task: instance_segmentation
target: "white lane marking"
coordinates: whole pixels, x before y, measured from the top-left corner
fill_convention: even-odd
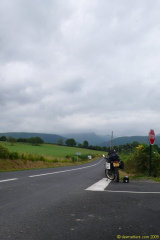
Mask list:
[[[18,178],[14,178],[12,179],[0,180],[0,182],[4,182],[11,181],[18,180]]]
[[[93,191],[104,191],[104,189],[108,186],[111,181],[112,180],[106,179],[108,178],[103,178],[103,179],[92,185],[88,188],[84,190]]]
[[[61,171],[48,173],[36,175],[34,175],[28,176],[32,178],[35,177],[44,176],[49,175],[63,173],[73,171],[75,171],[87,168],[93,167],[99,164],[100,162],[101,164],[101,162],[103,159],[101,161],[97,163],[89,166],[78,168],[72,169]]]
[[[127,193],[140,194],[160,194],[160,192],[144,192],[130,191],[114,191],[110,190],[106,190],[104,191],[115,193]]]
[[[138,194],[160,194],[160,192],[146,192],[130,191],[121,191],[107,190],[103,190],[110,184],[111,180],[108,179],[107,181],[107,178],[103,178],[103,179],[92,185],[86,189],[84,190],[93,191],[103,191],[113,193],[123,193]]]

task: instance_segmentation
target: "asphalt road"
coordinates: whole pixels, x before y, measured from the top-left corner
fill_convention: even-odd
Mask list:
[[[100,159],[92,163],[75,167],[68,167],[47,169],[13,172],[0,173],[0,240],[6,240],[10,239],[19,240],[46,240],[55,239],[59,240],[64,239],[92,239],[150,239],[160,239],[160,183],[142,181],[131,181],[128,183],[119,182],[119,183],[112,182],[102,191],[95,190],[93,191],[85,190],[89,187],[105,177],[104,172],[104,160]]]

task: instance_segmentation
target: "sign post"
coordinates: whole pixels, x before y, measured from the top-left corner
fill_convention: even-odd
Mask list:
[[[78,156],[82,154],[79,152],[76,153],[77,157],[77,162],[78,160]]]
[[[155,134],[153,129],[151,129],[149,133],[150,148],[150,158],[149,171],[149,176],[151,176],[151,172],[152,158],[152,145],[154,145],[155,139]]]

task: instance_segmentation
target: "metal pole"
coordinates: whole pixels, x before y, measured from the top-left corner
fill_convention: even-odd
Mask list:
[[[111,135],[106,135],[109,136],[110,136],[110,150],[112,150],[113,144],[113,132],[112,130]]]
[[[113,132],[112,130],[111,139],[111,149],[113,149]]]
[[[152,145],[150,143],[150,157],[149,170],[149,176],[151,176],[151,172],[152,158]]]

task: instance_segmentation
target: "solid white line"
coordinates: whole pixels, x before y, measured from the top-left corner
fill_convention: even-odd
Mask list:
[[[130,191],[114,191],[110,190],[106,190],[104,191],[115,193],[127,193],[140,194],[160,194],[160,192],[144,192]]]
[[[112,180],[106,179],[108,178],[103,178],[103,179],[94,184],[88,188],[84,190],[93,191],[104,191],[104,189],[108,186],[111,181]]]
[[[101,164],[101,162],[103,159],[101,161],[97,163],[89,166],[78,168],[72,169],[61,171],[48,173],[36,175],[34,175],[28,176],[32,178],[35,177],[44,176],[49,175],[63,173],[73,171],[75,171],[87,168],[93,167],[99,164],[100,162]]]
[[[17,180],[19,178],[16,178],[12,179],[0,180],[0,182],[4,182]]]

